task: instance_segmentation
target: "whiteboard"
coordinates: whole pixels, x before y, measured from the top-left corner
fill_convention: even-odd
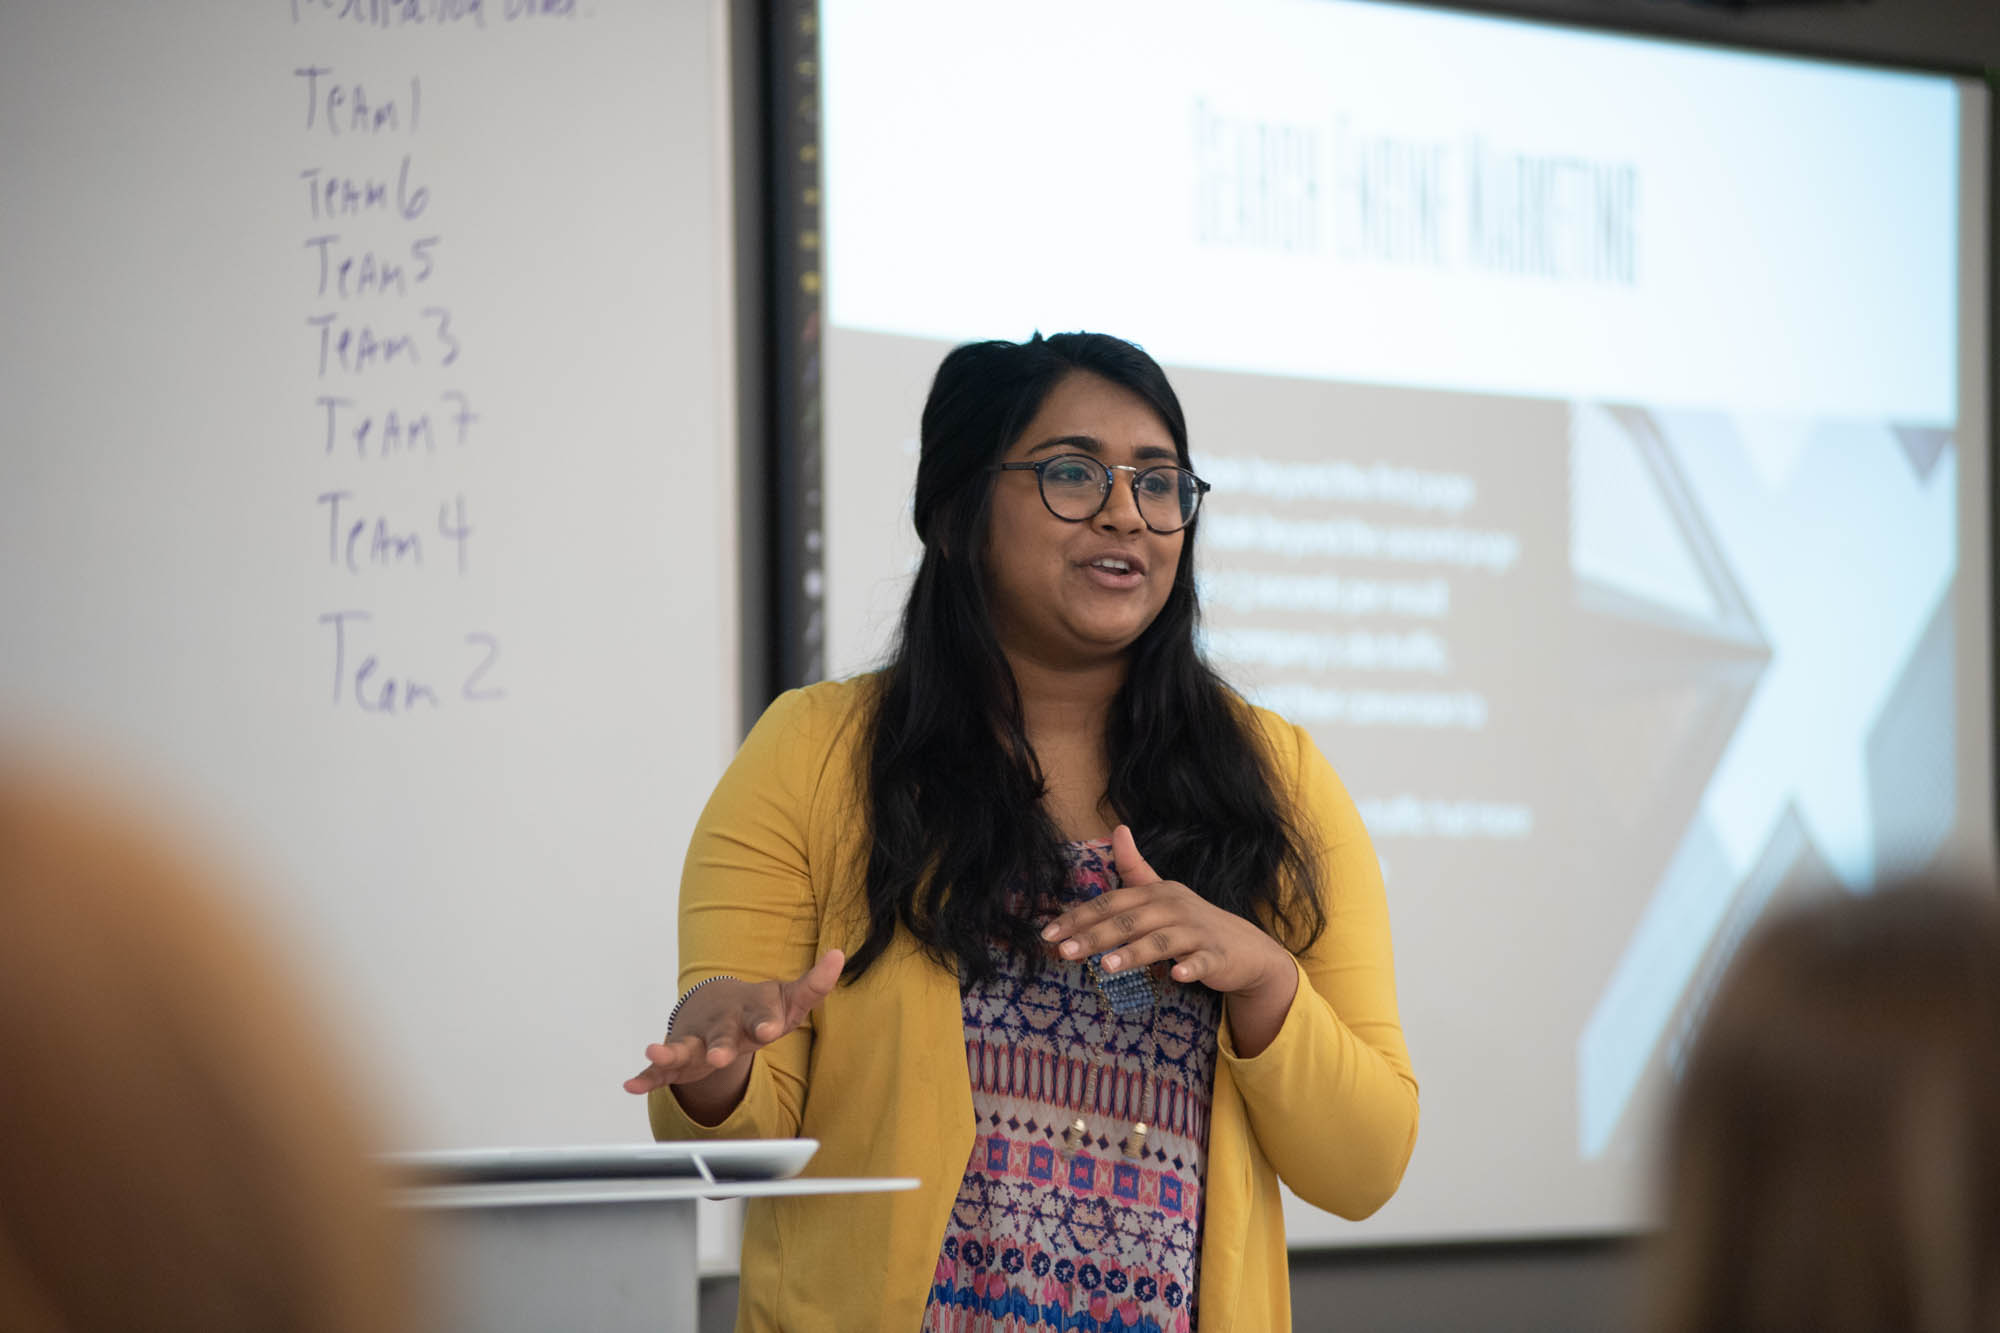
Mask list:
[[[507,0],[168,6],[91,2],[0,7],[0,398],[6,405],[0,484],[0,732],[68,746],[155,793],[241,873],[373,1080],[401,1148],[644,1140],[644,1104],[620,1090],[674,1000],[677,871],[693,819],[736,742],[738,659],[724,21],[710,0]]]

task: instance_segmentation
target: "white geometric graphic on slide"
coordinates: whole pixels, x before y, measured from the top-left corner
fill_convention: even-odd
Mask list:
[[[1769,660],[1702,793],[1697,808],[1578,1040],[1579,1147],[1587,1158],[1603,1151],[1718,930],[1738,900],[1788,809],[1796,812],[1811,849],[1850,890],[1866,889],[1881,872],[1867,780],[1867,737],[1954,580],[1957,555],[1956,453],[1949,447],[1918,461],[1888,426],[1767,423],[1695,412],[1620,413],[1578,409],[1572,556],[1578,570],[1682,616],[1713,603],[1698,585],[1702,554],[1720,553],[1731,585],[1769,646]],[[1695,509],[1707,552],[1661,559],[1660,507],[1638,499],[1632,483],[1657,477],[1661,463],[1671,471],[1677,500]],[[1620,548],[1620,532],[1655,551]],[[1652,468],[1633,468],[1634,454],[1646,455]]]

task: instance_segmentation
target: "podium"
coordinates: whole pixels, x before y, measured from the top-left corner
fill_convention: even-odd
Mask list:
[[[811,1140],[719,1140],[586,1148],[460,1150],[392,1155],[388,1160],[407,1182],[397,1201],[421,1215],[434,1282],[434,1328],[452,1333],[540,1333],[560,1329],[696,1333],[698,1306],[696,1200],[901,1190],[917,1187],[917,1179],[796,1177],[818,1144]]]

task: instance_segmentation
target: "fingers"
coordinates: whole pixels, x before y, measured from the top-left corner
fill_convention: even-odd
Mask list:
[[[844,963],[844,955],[840,950],[832,949],[825,952],[808,972],[782,988],[783,1026],[779,1035],[797,1028],[832,992],[837,985]]]
[[[840,950],[828,950],[797,980],[787,983],[747,983],[724,978],[702,988],[675,1021],[676,1032],[645,1049],[649,1066],[622,1084],[629,1093],[643,1094],[668,1085],[700,1080],[737,1062],[795,1029],[836,988],[846,959]]]
[[[1108,891],[1073,906],[1050,921],[1042,931],[1042,939],[1054,943],[1148,902],[1148,896],[1134,890],[1118,889]]]
[[[1115,867],[1122,885],[1135,886],[1161,882],[1161,878],[1141,856],[1128,825],[1120,824],[1112,833],[1112,847]]]
[[[706,1077],[713,1072],[708,1045],[699,1038],[683,1036],[646,1046],[645,1054],[650,1066],[622,1084],[629,1093],[642,1094],[670,1084]]]
[[[663,1086],[701,1080],[766,1046],[790,1029],[783,1020],[781,1008],[773,1008],[768,1000],[752,1000],[695,1020],[683,1014],[676,1024],[678,1030],[662,1041],[645,1047],[649,1067],[623,1083],[628,1093],[646,1093]]]
[[[1108,973],[1125,971],[1148,966],[1158,961],[1180,959],[1184,953],[1192,957],[1200,943],[1186,930],[1154,930],[1119,945],[1109,946],[1103,950],[1099,963],[1100,968]]]
[[[768,1044],[743,1025],[715,1026],[707,1034],[687,1033],[675,1035],[665,1042],[650,1045],[644,1050],[650,1066],[624,1084],[627,1091],[639,1093],[672,1084],[696,1081],[707,1077]],[[766,1025],[776,1028],[776,1020],[767,1016]]]
[[[1074,958],[1120,946],[1159,924],[1156,919],[1144,917],[1140,908],[1162,900],[1161,885],[1173,890],[1181,887],[1162,880],[1138,853],[1128,826],[1120,824],[1113,832],[1113,853],[1122,887],[1106,892],[1059,915],[1044,928],[1042,935],[1063,957]]]
[[[1182,918],[1185,914],[1174,898],[1158,891],[1157,886],[1144,886],[1138,889],[1115,889],[1076,905],[1054,919],[1042,930],[1042,938],[1052,944],[1063,957],[1072,958],[1118,946],[1144,933]]]
[[[801,979],[802,983],[822,1000],[831,994],[837,984],[844,966],[844,953],[837,949],[828,949]]]
[[[1051,924],[1054,933],[1044,930],[1059,956],[1071,960],[1098,954],[1104,955],[1100,965],[1110,972],[1176,956],[1180,950],[1200,947],[1201,941],[1178,903],[1128,898],[1093,913],[1094,920],[1085,919],[1082,908]]]

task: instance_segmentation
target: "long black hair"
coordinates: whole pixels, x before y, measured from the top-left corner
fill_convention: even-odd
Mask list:
[[[959,346],[941,362],[923,411],[913,517],[924,551],[875,703],[865,751],[871,846],[864,882],[870,930],[846,970],[851,981],[881,956],[899,925],[967,982],[991,977],[996,948],[1012,951],[1036,971],[1043,955],[1032,921],[1063,881],[1062,837],[1041,806],[1045,778],[1027,737],[1017,686],[992,625],[983,564],[995,464],[1027,427],[1052,389],[1071,373],[1090,373],[1138,394],[1168,427],[1181,466],[1191,467],[1183,409],[1157,362],[1135,345],[1100,333],[1069,333]],[[1173,586],[1161,611],[1129,649],[1128,671],[1108,721],[1108,800],[1154,869],[1226,909],[1256,920],[1295,952],[1314,940],[1326,925],[1310,848],[1281,798],[1253,717],[1202,658],[1194,642],[1198,608],[1192,567],[1197,523],[1187,527]]]

